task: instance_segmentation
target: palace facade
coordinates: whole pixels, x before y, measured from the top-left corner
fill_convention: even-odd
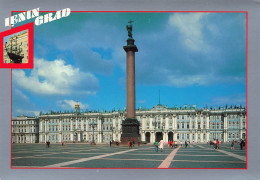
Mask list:
[[[238,141],[241,139],[246,139],[246,109],[241,107],[236,107],[202,108],[198,108],[194,105],[189,107],[185,105],[179,108],[175,107],[171,108],[159,104],[151,109],[140,108],[136,110],[136,116],[140,124],[140,141],[150,143],[162,139],[165,141],[172,140],[180,142],[188,141],[192,143],[205,143],[211,140],[218,139],[222,142],[229,142],[233,140]],[[53,143],[66,142],[86,142],[107,143],[110,141],[120,141],[122,131],[121,126],[122,122],[126,117],[126,111],[96,112],[86,111],[88,112],[80,112],[79,104],[77,102],[74,112],[54,112],[42,114],[38,117],[17,117],[12,119],[12,142],[17,143],[45,143],[47,140]]]

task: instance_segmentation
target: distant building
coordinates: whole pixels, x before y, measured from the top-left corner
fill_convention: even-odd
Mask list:
[[[28,117],[20,116],[22,117],[17,117],[12,119],[12,143],[38,143],[39,141],[39,119],[34,117]]]
[[[159,104],[151,109],[145,109],[141,108],[136,110],[136,116],[140,124],[140,141],[151,143],[157,140],[164,139],[164,141],[173,140],[180,142],[184,142],[185,140],[196,143],[205,143],[211,140],[218,139],[223,142],[229,142],[233,140],[237,141],[241,139],[246,139],[246,109],[241,107],[234,107],[226,108],[221,107],[217,108],[205,108],[201,109],[196,107],[195,105],[191,106],[184,105],[184,107],[178,108],[177,107],[171,108]],[[46,141],[55,142],[92,142],[94,137],[95,143],[107,143],[112,140],[116,141],[120,141],[122,132],[121,127],[122,122],[126,117],[126,111],[98,112],[80,112],[79,104],[75,104],[75,112],[71,113],[65,112],[62,113],[58,112],[57,113],[53,112],[48,114],[41,114],[39,117],[39,143],[45,143]],[[24,141],[15,141],[19,143]],[[12,121],[16,121],[15,117]]]
[[[11,44],[13,49],[14,50],[21,50],[21,51],[20,55],[24,57],[22,60],[22,63],[28,63],[28,30],[26,30],[19,33],[17,33],[10,37],[7,42],[6,46],[9,48],[11,48]],[[6,51],[5,46],[4,49],[4,63],[12,63],[12,61],[9,57]]]

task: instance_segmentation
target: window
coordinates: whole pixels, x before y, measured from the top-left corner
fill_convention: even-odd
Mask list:
[[[189,123],[187,123],[187,129],[189,129]]]

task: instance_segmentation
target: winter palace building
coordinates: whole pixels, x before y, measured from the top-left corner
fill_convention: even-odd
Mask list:
[[[136,110],[136,116],[140,124],[140,141],[150,143],[156,140],[164,139],[164,141],[172,140],[180,142],[188,141],[192,143],[205,143],[211,140],[218,139],[223,142],[228,142],[235,140],[246,139],[246,109],[241,107],[233,106],[235,107],[203,108],[197,108],[196,105],[170,108],[169,107],[159,104],[151,109],[140,108]],[[38,117],[29,117],[21,116],[12,118],[12,143],[44,143],[49,140],[51,143],[68,142],[86,142],[107,143],[110,141],[120,141],[122,132],[121,127],[122,122],[126,117],[126,110],[121,111],[101,112],[92,111],[80,112],[80,107],[77,102],[74,112],[54,112],[42,114]]]

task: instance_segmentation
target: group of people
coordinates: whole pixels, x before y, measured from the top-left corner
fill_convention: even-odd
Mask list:
[[[245,148],[245,141],[241,139],[239,145],[240,143],[240,148],[242,151],[244,146]],[[233,140],[231,143],[231,150],[234,150],[235,141]]]
[[[219,145],[220,143],[218,139],[212,141],[210,141],[210,145],[215,145],[214,148],[215,149],[219,149]],[[240,143],[240,148],[242,151],[244,146],[245,148],[245,141],[241,139],[239,145]],[[231,148],[230,146],[231,150],[234,150],[234,147],[236,142],[233,140],[231,143]]]
[[[128,148],[130,148],[134,147],[135,143],[135,141],[130,141],[129,139],[128,144]]]
[[[158,147],[162,153],[164,146],[164,141],[162,140],[161,139],[159,143],[157,140],[154,142],[155,147],[155,151],[158,152]]]
[[[109,145],[110,143],[110,147],[111,147],[114,141],[110,141]],[[119,142],[117,141],[115,142],[116,146],[119,146]]]

